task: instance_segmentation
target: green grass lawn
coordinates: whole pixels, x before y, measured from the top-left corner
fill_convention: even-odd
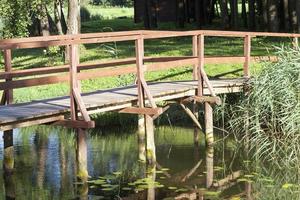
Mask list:
[[[92,16],[91,21],[82,22],[82,32],[86,33],[93,32],[98,32],[119,31],[143,29],[143,24],[134,24],[132,19],[133,13],[133,8],[123,8],[119,7],[115,8],[106,8],[88,5],[86,7]],[[135,55],[134,42],[116,42],[118,43],[96,44],[81,45],[80,50],[80,58],[81,62],[98,61],[109,60],[119,58],[133,57]],[[44,49],[13,50],[13,65],[14,69],[26,69],[45,66],[54,66],[63,64],[63,53],[55,48],[51,48],[46,54]],[[192,55],[192,39],[188,37],[179,38],[174,38],[149,40],[145,41],[145,56],[185,56]],[[229,55],[239,56],[243,55],[243,39],[239,38],[230,38],[210,37],[205,40],[205,54],[208,56],[231,56]],[[54,85],[42,86],[15,90],[15,102],[24,102],[33,100],[59,96],[68,95],[68,84],[55,84]],[[82,87],[84,92],[93,91],[98,89],[109,88],[127,85],[133,83],[134,79],[134,75],[125,75],[127,76],[109,77],[82,81]],[[253,47],[252,55],[270,55],[274,53],[274,46],[288,45],[292,42],[288,39],[277,38],[277,39],[259,37],[261,38],[254,38],[252,42]],[[170,80],[186,80],[192,78],[191,67],[182,67],[163,71],[147,73],[147,80],[165,81]],[[206,73],[211,77],[238,77],[242,75],[242,65],[226,65],[205,65]],[[176,26],[172,23],[162,23],[158,29],[165,30],[176,30]],[[255,72],[259,70],[260,64],[252,65],[251,71]],[[3,70],[3,59],[1,57],[0,70]],[[191,24],[186,30],[195,29]],[[123,19],[117,18],[126,16]]]

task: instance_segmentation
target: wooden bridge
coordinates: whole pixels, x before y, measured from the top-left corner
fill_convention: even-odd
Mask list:
[[[157,106],[158,101],[176,101],[181,104],[185,111],[200,129],[197,114],[197,109],[190,110],[185,103],[195,104],[200,103],[205,103],[205,132],[208,134],[213,132],[212,115],[212,104],[221,102],[217,94],[241,92],[245,83],[250,77],[249,63],[260,58],[251,58],[251,37],[263,36],[298,38],[299,34],[271,33],[262,33],[218,31],[188,31],[184,32],[174,31],[127,31],[125,32],[95,33],[74,35],[39,37],[0,40],[0,49],[4,51],[5,71],[0,73],[0,88],[3,92],[0,109],[0,130],[6,131],[16,128],[40,124],[54,124],[77,128],[91,128],[95,126],[88,115],[95,113],[113,111],[136,114],[144,116],[145,123],[141,120],[140,125],[152,124],[154,119],[164,112],[167,108]],[[64,46],[69,49],[70,63],[64,66],[46,67],[22,70],[13,70],[11,59],[11,51],[15,49],[38,48],[48,47],[51,46]],[[121,41],[135,41],[135,57],[98,63],[79,63],[78,46],[84,44],[116,42]],[[144,57],[144,40],[192,36],[193,55],[189,56],[167,57]],[[63,97],[18,104],[13,104],[13,89],[60,83],[67,81],[70,85],[70,96]],[[204,38],[211,37],[235,37],[244,38],[244,57],[204,57]],[[131,86],[101,90],[81,95],[80,80],[112,76],[124,75],[127,74],[136,74],[136,83]],[[144,75],[145,71],[154,71],[184,66],[193,66],[193,76],[190,81],[158,82],[147,82]],[[206,63],[244,63],[244,76],[238,79],[227,79],[209,80],[204,68]]]

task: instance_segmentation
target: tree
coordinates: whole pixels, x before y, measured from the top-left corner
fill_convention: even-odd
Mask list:
[[[229,18],[228,11],[227,0],[219,0],[220,8],[221,12],[221,16],[223,24],[223,28],[226,29],[230,28],[229,27]]]
[[[278,8],[278,0],[269,0],[267,1],[268,15],[268,23],[269,31],[274,32],[278,32],[279,30],[279,25]]]

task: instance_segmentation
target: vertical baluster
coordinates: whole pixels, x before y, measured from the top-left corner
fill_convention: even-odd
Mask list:
[[[76,103],[73,91],[73,89],[77,89],[78,88],[77,69],[77,62],[78,64],[77,57],[77,53],[76,46],[74,45],[70,45],[70,52],[69,50],[70,56],[70,71],[69,69],[70,77],[70,104],[71,116],[71,120],[77,120],[78,116],[78,114],[77,103]]]
[[[198,36],[198,58],[199,60],[197,73],[198,83],[198,94],[196,95],[200,96],[203,96],[203,81],[201,73],[201,69],[205,68],[204,67],[204,36],[203,34],[202,34]]]
[[[244,39],[244,55],[245,59],[244,66],[244,78],[250,78],[250,69],[251,53],[251,37],[250,35],[246,35]]]
[[[198,56],[198,35],[194,35],[192,39],[192,46],[193,56],[196,57]],[[197,72],[198,64],[194,64],[196,65],[193,65],[193,79],[196,80],[197,80]]]
[[[11,59],[12,61],[11,51],[10,49],[6,49],[5,51],[4,49],[4,64],[5,72],[11,72],[12,70],[12,66]],[[12,104],[13,102],[13,91],[12,89],[8,89],[3,91],[3,95],[2,97],[1,104],[5,105],[6,104]],[[12,79],[13,78],[9,78],[5,80],[7,81],[11,81]]]

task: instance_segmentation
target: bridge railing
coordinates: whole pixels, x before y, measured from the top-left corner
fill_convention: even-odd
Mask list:
[[[190,65],[193,65],[193,76],[194,80],[198,80],[198,88],[196,96],[202,96],[204,82],[213,97],[215,95],[214,91],[205,72],[204,67],[204,63],[244,63],[244,77],[249,79],[250,75],[251,49],[251,38],[258,36],[281,37],[295,38],[296,42],[300,34],[276,33],[246,32],[220,31],[198,30],[196,31],[132,31],[101,33],[95,33],[72,35],[41,37],[24,38],[18,39],[8,39],[0,40],[0,48],[4,53],[4,59],[5,71],[0,73],[0,90],[4,91],[1,100],[1,104],[11,104],[13,101],[13,89],[44,85],[66,82],[70,82],[71,116],[71,121],[78,121],[78,107],[84,120],[89,123],[90,119],[80,94],[81,90],[78,81],[88,79],[129,74],[131,73],[136,74],[138,91],[138,108],[128,108],[127,112],[146,113],[157,113],[161,112],[161,108],[157,108],[154,100],[148,88],[144,75],[145,71],[154,71]],[[66,46],[69,50],[70,63],[60,66],[18,70],[13,70],[11,51],[15,49],[40,48],[50,46]],[[86,44],[116,42],[121,41],[135,41],[135,57],[104,62],[92,63],[78,63],[79,57],[76,50],[77,46],[81,44]],[[144,52],[144,40],[178,37],[186,37],[188,36],[193,38],[193,55],[189,56],[155,57],[145,57]],[[205,57],[204,53],[205,47],[205,37],[237,37],[244,38],[244,56],[240,57]],[[145,107],[145,97],[146,95],[151,108]]]

